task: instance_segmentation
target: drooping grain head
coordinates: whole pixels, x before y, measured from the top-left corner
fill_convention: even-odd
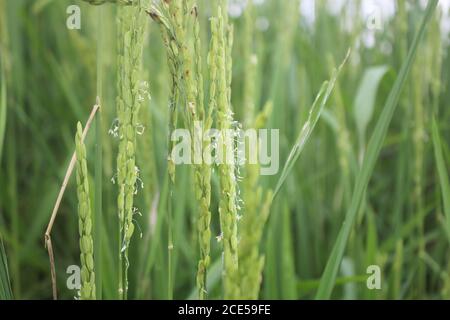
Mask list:
[[[86,155],[86,149],[82,139],[82,132],[83,132],[81,123],[78,123],[77,127],[76,142],[77,172],[76,176],[77,184],[78,208],[79,227],[81,270],[81,285],[80,296],[82,300],[94,300],[96,296],[95,276],[94,267],[92,228],[92,216],[90,199],[88,175]]]

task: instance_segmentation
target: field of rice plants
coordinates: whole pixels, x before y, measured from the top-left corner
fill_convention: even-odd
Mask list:
[[[0,0],[0,299],[62,299],[293,300],[362,299],[367,300],[450,299],[450,0]]]

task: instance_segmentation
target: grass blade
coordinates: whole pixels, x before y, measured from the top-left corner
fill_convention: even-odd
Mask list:
[[[7,258],[5,248],[4,248],[2,240],[0,236],[0,300],[12,300],[13,298],[8,268]]]
[[[278,181],[273,194],[272,200],[274,200],[281,189],[293,167],[298,159],[310,137],[319,119],[330,96],[332,92],[338,77],[342,69],[349,57],[351,51],[348,51],[347,56],[339,67],[334,73],[329,81],[324,82],[311,108],[308,118],[297,139],[283,168],[283,170]]]
[[[360,85],[357,92],[354,103],[354,116],[359,133],[362,135],[365,133],[366,129],[372,118],[374,111],[376,96],[380,83],[384,76],[387,72],[389,70],[387,66],[383,65],[382,66],[378,66],[367,69],[364,74]]]
[[[363,149],[366,142],[365,139],[368,126],[372,119],[374,112],[377,93],[381,82],[389,69],[385,64],[381,66],[371,67],[365,71],[356,95],[353,108],[354,116],[358,132],[360,145],[360,155],[363,156]]]
[[[349,237],[355,221],[367,187],[386,136],[390,124],[399,100],[403,87],[411,69],[412,64],[415,58],[419,44],[424,36],[426,28],[438,3],[438,0],[429,0],[422,23],[420,28],[414,39],[412,46],[409,51],[407,58],[404,62],[398,77],[384,107],[373,134],[370,140],[362,167],[358,175],[349,210],[340,231],[324,271],[318,291],[316,295],[316,299],[329,299],[335,284],[336,277],[340,266]]]
[[[1,65],[0,66],[0,73],[1,71],[0,77],[1,81],[0,88],[0,163],[1,163],[3,147],[5,134],[6,125],[7,109],[7,96],[6,79],[3,61],[0,61]]]
[[[101,273],[102,259],[102,250],[103,210],[103,195],[102,191],[103,169],[102,165],[103,161],[103,148],[102,133],[103,129],[102,122],[102,110],[101,106],[103,95],[102,89],[103,75],[103,56],[102,58],[103,51],[102,30],[103,32],[102,12],[103,8],[99,7],[97,11],[98,18],[97,27],[98,36],[97,53],[97,104],[100,108],[95,120],[95,184],[94,182],[95,193],[94,228],[95,226],[94,242],[95,271],[99,274]],[[97,299],[102,300],[102,277],[98,276],[96,279],[96,295]]]
[[[437,169],[439,177],[442,192],[442,196],[444,205],[444,211],[446,219],[446,223],[445,223],[447,234],[450,241],[450,186],[449,177],[446,167],[445,160],[443,152],[441,139],[437,122],[435,118],[433,118],[432,123],[432,136]]]

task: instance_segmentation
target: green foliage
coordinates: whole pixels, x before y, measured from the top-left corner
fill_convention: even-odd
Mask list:
[[[438,1],[430,1],[428,5],[421,25],[419,29],[396,81],[390,93],[373,133],[367,148],[367,152],[357,179],[350,207],[345,220],[337,238],[323,275],[316,295],[316,299],[328,299],[331,295],[337,275],[352,228],[354,226],[358,212],[361,207],[363,198],[387,134],[388,129],[399,101],[402,90],[410,71],[420,42],[424,36],[426,28],[436,8]]]
[[[447,168],[446,162],[443,153],[443,147],[442,143],[437,122],[434,117],[432,120],[432,136],[434,148],[435,158],[437,170],[439,176],[439,180],[441,188],[443,202],[444,206],[445,222],[444,224],[450,242],[450,189],[449,174]]]
[[[353,6],[364,2],[353,0],[345,2],[340,12],[330,12],[327,1],[315,1],[315,19],[310,21],[298,9],[301,1],[254,1],[238,10],[230,1],[232,15],[227,14],[226,1],[188,0],[154,1],[102,0],[78,1],[82,11],[82,30],[66,30],[62,13],[73,1],[0,0],[0,231],[8,256],[8,272],[4,249],[0,253],[1,298],[51,299],[51,278],[42,237],[73,150],[73,129],[76,122],[85,120],[97,95],[102,106],[84,143],[89,158],[82,180],[93,188],[81,200],[90,202],[92,227],[75,214],[78,202],[76,181],[72,176],[61,204],[52,234],[59,298],[71,299],[78,294],[66,287],[67,267],[79,263],[78,230],[92,237],[97,299],[219,299],[223,298],[274,299],[353,298],[362,299],[447,299],[450,295],[448,163],[449,155],[449,44],[439,25],[449,16],[433,9],[437,1],[431,0],[425,17],[431,17],[426,34],[420,24],[424,11],[418,1],[396,0],[396,16],[384,17],[382,30],[367,30],[367,22]],[[280,129],[280,174],[260,177],[260,165],[228,166],[205,165],[177,166],[169,156],[176,143],[168,138],[175,128],[186,128],[192,135],[200,130],[195,121],[206,129],[231,127]],[[382,271],[382,290],[367,290],[367,266],[378,265]],[[93,253],[89,244],[83,246],[84,280],[91,280],[89,256]],[[342,70],[339,65],[350,47],[352,51]],[[417,29],[423,37],[423,44],[413,37]],[[81,294],[92,297],[92,286]],[[417,46],[417,61],[412,60]]]

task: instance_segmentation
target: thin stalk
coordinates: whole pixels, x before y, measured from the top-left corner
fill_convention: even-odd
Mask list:
[[[62,199],[76,164],[76,153],[74,152],[71,159],[68,167],[61,187],[54,206],[51,217],[44,236],[45,243],[45,247],[47,248],[49,258],[52,284],[53,298],[55,300],[57,299],[57,295],[56,274],[55,264],[51,234],[59,209]],[[93,108],[84,128],[81,141],[83,143],[85,139],[97,112],[100,106],[96,105]]]
[[[95,268],[96,273],[101,275],[102,257],[102,228],[103,220],[102,216],[103,206],[102,188],[103,172],[102,162],[103,164],[102,116],[101,107],[99,112],[97,113],[95,121],[95,185],[95,199],[94,222],[94,246]],[[102,56],[103,52],[103,39],[102,35],[103,29],[103,8],[99,7],[97,10],[98,19],[97,30],[97,105],[100,107],[103,95],[102,85],[103,81],[103,60]],[[97,275],[96,279],[97,299],[102,300],[102,277]]]
[[[6,81],[5,62],[0,58],[0,82],[1,80],[0,87],[0,164],[1,164],[3,149],[5,137],[6,126],[7,112],[7,85]]]
[[[136,187],[139,171],[136,165],[136,149],[137,131],[140,124],[139,112],[148,94],[147,83],[141,80],[143,49],[146,19],[144,10],[141,6],[145,1],[139,0],[131,7],[119,7],[118,50],[119,54],[118,61],[119,68],[118,85],[117,110],[119,129],[119,150],[117,158],[117,177],[119,193],[117,200],[119,227],[119,260],[121,265],[119,269],[119,286],[118,290],[120,299],[127,299],[128,289],[129,245],[135,229],[134,216],[137,211],[134,206],[134,197],[137,191]]]
[[[94,266],[94,247],[92,233],[92,217],[90,195],[89,176],[87,166],[87,159],[86,148],[82,138],[83,134],[83,129],[81,123],[78,121],[76,137],[75,139],[76,145],[76,161],[77,172],[76,176],[77,186],[78,208],[80,247],[81,273],[81,281],[80,298],[83,300],[96,300],[96,284]]]
[[[233,155],[228,153],[233,151],[228,149],[232,137],[224,136],[219,143],[221,143],[223,152],[221,164],[219,164],[220,188],[221,193],[219,207],[220,224],[222,233],[224,271],[223,275],[224,289],[224,295],[225,299],[234,299],[238,298],[240,294],[239,277],[238,248],[237,226],[238,222],[237,193],[237,181],[235,173],[235,165],[234,160],[228,161]],[[217,119],[218,129],[225,132],[231,128],[231,124],[233,120],[229,91],[229,74],[231,61],[227,57],[229,41],[229,35],[227,35],[228,25],[226,24],[227,18],[227,12],[222,3],[219,7],[217,19],[210,21],[216,25],[213,29],[213,37],[217,37],[218,45],[218,53],[216,56],[216,61],[218,73],[217,102]]]

